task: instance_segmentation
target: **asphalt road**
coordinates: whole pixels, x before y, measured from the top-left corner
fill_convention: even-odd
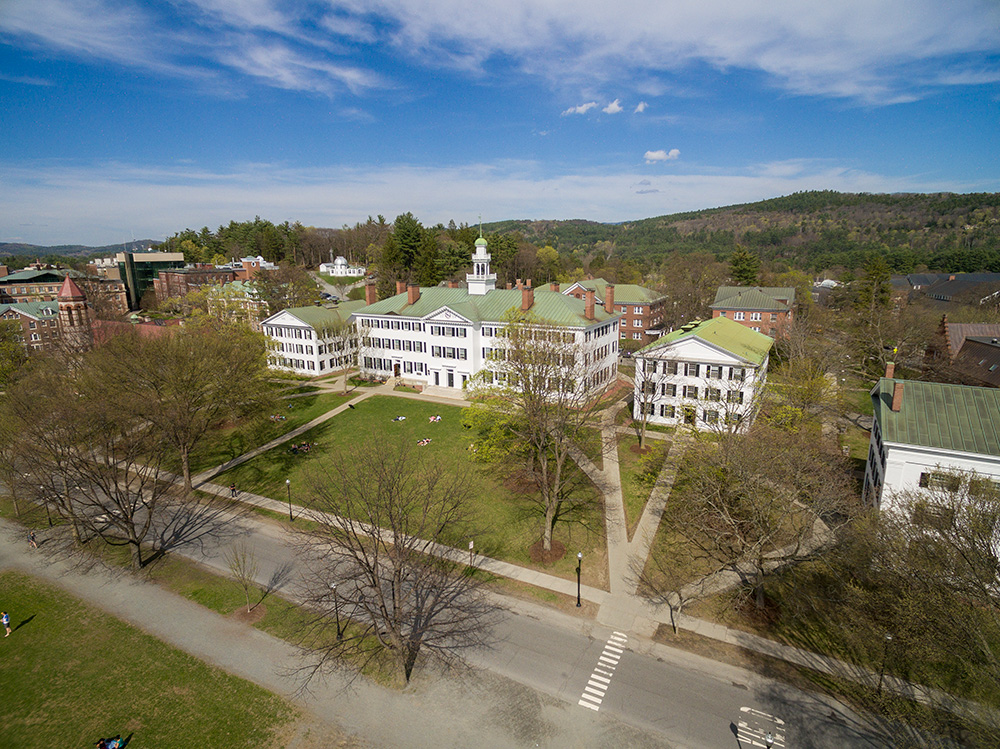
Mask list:
[[[519,613],[506,613],[496,627],[493,648],[468,655],[471,664],[560,700],[586,720],[598,713],[662,738],[665,745],[704,749],[765,747],[768,732],[775,748],[794,747],[889,747],[896,742],[885,733],[886,727],[859,716],[841,704],[731,666],[646,641],[638,641],[594,623],[528,604],[518,604]],[[260,569],[258,580],[291,591],[297,571],[285,531],[275,525],[250,521],[246,535],[208,540],[180,552],[226,574],[225,548],[241,536],[254,551]]]

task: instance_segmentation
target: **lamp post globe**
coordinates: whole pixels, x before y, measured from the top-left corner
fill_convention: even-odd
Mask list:
[[[286,483],[287,496],[288,500],[289,518],[290,521],[293,521],[292,507],[290,491],[290,479],[286,479],[285,483]]]

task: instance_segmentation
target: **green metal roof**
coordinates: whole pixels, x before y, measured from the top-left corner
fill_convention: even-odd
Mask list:
[[[890,442],[986,455],[1000,455],[1000,389],[882,378],[872,392],[874,415],[881,429],[883,442]],[[903,384],[902,403],[898,413],[890,410],[896,382]]]
[[[634,284],[615,284],[614,289],[614,304],[648,303],[663,298],[665,294]],[[560,292],[564,292],[576,284],[595,291],[597,297],[603,302],[608,284],[606,280],[602,278],[583,280],[578,282],[564,283],[559,286]]]
[[[764,311],[775,310],[786,310],[794,303],[795,291],[794,287],[738,287],[724,286],[719,288],[714,302],[711,306],[712,309],[722,308],[727,309],[758,310]],[[788,299],[788,304],[778,301],[780,299]]]
[[[773,344],[773,339],[763,334],[754,331],[728,318],[721,317],[710,320],[688,324],[656,340],[637,352],[637,356],[650,352],[654,349],[688,338],[696,338],[730,353],[746,361],[759,365],[765,360]]]
[[[510,310],[520,310],[522,302],[522,290],[494,289],[483,295],[473,295],[463,288],[420,287],[420,297],[414,305],[408,305],[408,293],[398,294],[356,311],[355,317],[366,315],[397,315],[410,318],[423,318],[443,307],[447,307],[456,313],[474,322],[500,322]],[[530,311],[537,319],[555,325],[584,328],[620,317],[617,313],[608,314],[603,307],[595,304],[595,320],[588,320],[584,317],[585,301],[550,290],[546,287],[534,288],[534,303]]]
[[[290,308],[283,310],[316,330],[326,327],[336,327],[342,325],[348,321],[352,313],[365,306],[363,301],[350,301],[334,305],[318,305]]]
[[[40,270],[30,269],[16,272],[0,278],[0,284],[15,283],[42,283],[50,281],[55,282],[61,282],[68,273],[64,270]],[[81,274],[74,273],[75,277]]]
[[[10,309],[14,309],[35,318],[41,319],[55,317],[58,313],[58,306],[56,301],[33,301],[29,302],[10,303],[0,304],[0,315],[4,314]]]

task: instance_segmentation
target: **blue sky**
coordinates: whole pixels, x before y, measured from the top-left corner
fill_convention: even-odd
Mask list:
[[[333,227],[411,210],[424,223],[522,218],[620,221],[756,200],[808,189],[856,191],[999,191],[1000,5],[992,0],[588,0],[364,0],[0,0],[0,241],[103,245],[255,217]]]

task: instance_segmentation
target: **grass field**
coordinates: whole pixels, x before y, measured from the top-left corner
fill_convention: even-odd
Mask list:
[[[262,421],[222,427],[207,434],[195,449],[191,457],[191,470],[194,474],[224,463],[290,431],[325,413],[357,395],[354,391],[346,397],[338,394],[324,393],[313,393],[299,397],[278,400],[273,414],[267,414]],[[180,460],[175,458],[166,468],[176,472],[180,472]],[[279,416],[285,418],[272,420],[270,416]]]
[[[475,539],[451,539],[457,547],[466,548],[469,540],[475,540],[476,551],[496,558],[546,571],[570,579],[575,579],[575,552],[546,567],[531,562],[528,548],[541,537],[542,521],[532,501],[532,495],[504,485],[493,466],[475,463],[469,450],[474,435],[461,424],[462,408],[388,396],[373,396],[294,440],[314,445],[308,453],[291,452],[288,446],[280,446],[215,478],[215,482],[224,485],[234,481],[240,489],[285,501],[290,490],[292,503],[299,505],[331,456],[369,432],[374,425],[415,445],[418,440],[431,438],[430,444],[414,449],[465,477],[475,499],[475,525],[481,529]],[[586,499],[587,510],[579,523],[557,523],[554,539],[572,551],[581,551],[594,562],[584,574],[584,582],[595,587],[607,587],[606,549],[603,532],[603,505],[598,491],[573,464],[571,469],[576,479],[578,498]],[[441,422],[430,423],[429,416],[441,415]],[[392,421],[396,416],[406,416],[404,421]]]
[[[644,456],[631,449],[639,443],[630,436],[619,440],[618,447],[619,466],[628,537],[630,541],[641,516],[669,451],[671,443],[660,439],[648,439],[646,443],[648,451]]]
[[[0,681],[0,733],[5,747],[92,747],[99,737],[133,734],[130,746],[187,749],[195,746],[216,749],[269,747],[297,716],[296,709],[280,697],[204,663],[44,583],[9,570],[0,574],[3,608],[11,614],[12,636],[0,639],[4,676]]]

